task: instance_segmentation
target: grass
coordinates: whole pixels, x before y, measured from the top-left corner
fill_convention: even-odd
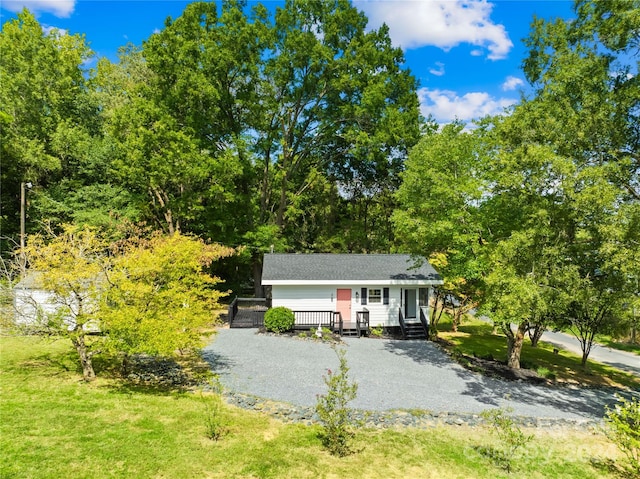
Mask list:
[[[624,351],[629,352],[636,354],[640,356],[640,343],[636,344],[622,340],[616,339],[610,336],[606,335],[599,335],[595,338],[597,342],[605,346],[610,348]],[[640,331],[638,334],[638,338],[640,338]]]
[[[32,337],[0,337],[0,381],[2,400],[0,404],[0,478],[189,478],[390,478],[394,477],[473,478],[513,478],[483,454],[495,441],[487,429],[450,426],[435,429],[359,430],[354,449],[362,451],[344,458],[334,458],[322,448],[318,426],[284,424],[264,415],[223,405],[225,433],[217,442],[207,438],[207,398],[204,394],[133,387],[107,375],[90,384],[83,382],[67,341],[50,341]],[[537,430],[533,441],[517,464],[517,478],[586,478],[616,477],[603,466],[620,457],[614,446],[600,433]],[[105,375],[104,364],[99,364],[98,373]]]
[[[536,348],[531,347],[529,339],[525,338],[521,359],[522,367],[535,370],[541,375],[559,382],[577,384],[587,386],[604,386],[640,389],[640,378],[629,373],[617,369],[613,367],[589,360],[586,369],[582,368],[580,356],[566,351],[561,351],[554,355],[554,346],[541,340]],[[493,334],[493,325],[474,319],[466,319],[456,333],[452,332],[450,322],[443,320],[439,325],[439,337],[450,343],[458,352],[467,355],[506,361],[507,353],[507,344],[505,336],[501,333]]]

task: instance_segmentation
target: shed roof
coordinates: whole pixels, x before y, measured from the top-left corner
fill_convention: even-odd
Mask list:
[[[416,267],[416,261],[410,255],[402,254],[264,254],[262,282],[266,285],[285,284],[342,284],[351,283],[374,284],[442,284],[442,278],[432,266],[426,261]]]

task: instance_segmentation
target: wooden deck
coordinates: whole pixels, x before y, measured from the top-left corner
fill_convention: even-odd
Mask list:
[[[343,322],[341,313],[332,311],[294,311],[295,319],[293,330],[310,330],[318,327],[325,328],[341,335],[356,336],[369,335],[369,311],[355,311],[356,319],[352,321]],[[262,298],[237,298],[229,305],[228,312],[229,324],[231,328],[259,328],[264,326],[264,315],[268,308],[266,300]]]

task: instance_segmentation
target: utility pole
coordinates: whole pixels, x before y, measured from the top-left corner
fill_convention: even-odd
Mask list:
[[[31,182],[21,182],[20,199],[20,247],[22,251],[24,251],[25,245],[25,241],[26,203],[26,189],[31,189],[33,185]]]

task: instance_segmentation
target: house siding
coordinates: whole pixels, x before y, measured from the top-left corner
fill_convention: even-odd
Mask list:
[[[283,306],[296,311],[336,311],[337,299],[337,289],[351,289],[352,309],[352,316],[351,320],[355,320],[355,312],[362,311],[364,307],[370,312],[370,325],[387,327],[398,326],[398,312],[401,305],[401,299],[402,291],[408,286],[396,286],[384,284],[376,285],[367,285],[367,289],[380,289],[382,294],[384,288],[389,288],[389,304],[384,304],[383,296],[380,303],[371,303],[370,298],[365,306],[361,304],[360,299],[356,300],[356,292],[361,295],[362,284],[332,286],[326,285],[272,285],[272,306]],[[409,286],[417,289],[419,286]]]

